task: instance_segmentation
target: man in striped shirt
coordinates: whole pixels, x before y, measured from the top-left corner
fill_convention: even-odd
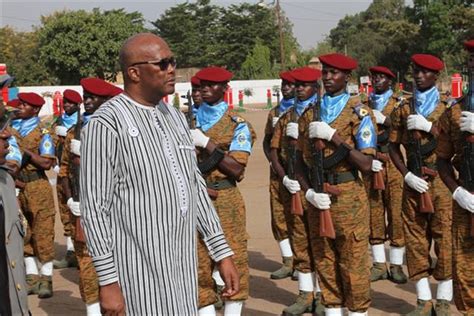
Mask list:
[[[156,35],[146,33],[133,36],[124,43],[120,53],[120,62],[124,78],[125,92],[104,104],[95,114],[83,131],[81,150],[81,212],[88,245],[99,280],[100,290],[100,301],[103,312],[137,314],[191,315],[197,313],[196,228],[200,232],[212,258],[217,264],[225,283],[224,296],[232,296],[239,291],[239,278],[231,257],[233,253],[226,241],[218,218],[206,191],[206,185],[198,169],[194,145],[184,116],[177,110],[161,101],[163,97],[174,92],[176,62],[166,42]]]

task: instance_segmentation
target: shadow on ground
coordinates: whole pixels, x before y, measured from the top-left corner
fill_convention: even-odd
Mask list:
[[[271,260],[266,257],[260,252],[253,251],[249,251],[249,267],[256,270],[268,272],[269,274],[274,271],[280,268],[281,267],[281,263],[273,260]]]

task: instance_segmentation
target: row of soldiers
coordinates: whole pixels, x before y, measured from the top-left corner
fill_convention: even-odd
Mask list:
[[[322,71],[306,67],[280,73],[283,100],[268,115],[263,146],[271,168],[270,173],[271,222],[274,237],[279,243],[284,265],[270,275],[272,279],[297,278],[299,286],[299,294],[294,304],[284,309],[283,315],[298,315],[312,311],[318,315],[342,315],[345,307],[351,315],[366,315],[371,302],[369,282],[386,279],[398,284],[407,283],[407,277],[402,270],[405,248],[409,278],[416,283],[417,305],[408,315],[449,315],[449,305],[454,295],[457,310],[467,315],[474,315],[474,226],[474,196],[472,192],[472,134],[474,130],[473,95],[471,86],[467,97],[457,100],[441,96],[435,85],[444,64],[439,58],[424,53],[411,56],[414,84],[413,93],[394,93],[391,88],[395,76],[387,67],[375,66],[370,68],[374,91],[365,103],[359,96],[349,96],[346,88],[358,61],[341,54],[321,55]],[[470,57],[468,65],[472,75],[474,64],[474,40],[464,43]],[[434,306],[429,281],[430,276],[438,281],[436,302]],[[390,263],[387,269],[384,244],[388,239],[390,247]],[[437,259],[435,263],[429,255],[432,243]],[[369,264],[368,243],[372,250],[372,268]],[[321,96],[320,78],[326,92]],[[454,169],[461,175],[457,178]]]

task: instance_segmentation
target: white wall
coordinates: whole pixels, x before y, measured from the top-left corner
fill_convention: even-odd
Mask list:
[[[266,104],[267,100],[267,89],[273,90],[274,85],[280,87],[281,79],[277,79],[275,80],[263,80],[231,81],[229,84],[232,89],[233,101],[235,107],[238,107],[238,91],[248,88],[252,89],[253,95],[249,97],[244,96],[244,106],[260,103]],[[19,92],[34,92],[41,95],[46,94],[54,95],[57,90],[62,94],[64,90],[69,89],[75,90],[82,95],[82,87],[80,86],[43,86],[19,87]],[[52,106],[53,102],[51,97],[45,97],[46,103],[41,110],[40,115],[50,115],[54,112]],[[187,91],[191,89],[190,83],[177,83],[175,88],[177,93],[181,96],[186,96]],[[173,95],[169,95],[169,103],[172,103],[173,99]],[[187,101],[183,98],[180,98],[180,105]],[[276,97],[273,97],[273,102],[276,103]],[[118,85],[122,88],[124,86]]]

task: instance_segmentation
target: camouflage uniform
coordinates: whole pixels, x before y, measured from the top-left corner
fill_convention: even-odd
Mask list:
[[[457,309],[461,312],[468,315],[474,315],[474,238],[470,236],[471,213],[463,209],[453,200],[453,214],[452,231],[453,253],[453,279],[454,299]],[[465,141],[459,126],[462,108],[459,103],[448,108],[439,120],[438,126],[440,130],[436,152],[437,157],[450,161],[454,157],[452,161],[455,168],[459,171],[461,170],[460,166],[464,158],[463,148]]]
[[[310,273],[314,271],[310,256],[310,250],[308,232],[307,212],[302,216],[291,214],[291,195],[285,187],[281,184],[282,188],[281,190],[282,194],[281,197],[284,208],[284,213],[289,233],[289,237],[294,258],[294,269],[303,273]],[[288,154],[288,149],[289,143],[286,134],[286,125],[290,122],[294,112],[294,108],[289,108],[280,118],[275,127],[273,136],[271,142],[271,149],[278,149],[278,155],[280,163],[285,170],[287,170]],[[307,209],[306,201],[302,192],[300,190],[300,197],[303,204],[303,208]],[[277,181],[281,183],[281,179]]]
[[[331,169],[325,171],[332,175],[351,172],[356,179],[345,183],[332,182],[342,193],[336,197],[331,197],[331,214],[336,235],[335,240],[318,236],[320,224],[319,212],[312,204],[307,208],[311,248],[314,257],[315,267],[319,275],[322,294],[322,301],[325,307],[330,308],[347,307],[350,311],[359,312],[365,312],[369,307],[371,301],[370,294],[368,240],[369,242],[369,208],[367,202],[367,194],[363,183],[354,167],[344,158]],[[346,144],[355,147],[355,140],[362,118],[366,115],[370,115],[371,111],[368,107],[362,106],[358,97],[351,97],[338,117],[329,125],[333,128],[337,129],[337,133],[344,139]],[[314,165],[312,155],[313,141],[309,137],[309,125],[313,120],[313,107],[310,107],[301,117],[299,121],[299,149],[302,153],[304,161],[311,171]],[[333,143],[326,142],[324,153],[326,158],[335,151],[336,147]],[[375,155],[375,148],[365,148],[360,151],[365,154]],[[373,126],[375,127],[375,120],[371,118]]]
[[[278,178],[277,174],[270,167],[270,184],[269,188],[270,196],[271,221],[271,225],[274,238],[278,241],[281,241],[289,238],[288,234],[287,221],[283,204],[285,199],[288,199],[288,193]],[[279,112],[279,105],[269,111],[265,128],[265,135],[273,135],[274,131],[273,124],[273,118],[282,115]]]
[[[45,263],[54,260],[54,233],[55,211],[53,193],[49,182],[44,170],[39,169],[30,162],[19,173],[18,180],[25,183],[25,187],[20,192],[18,197],[20,202],[21,208],[28,222],[27,234],[25,237],[24,252],[25,256],[36,256],[41,263]],[[40,153],[40,143],[43,137],[43,132],[48,133],[39,125],[23,138],[16,130],[12,130],[17,140],[21,150],[27,149],[35,153]],[[43,154],[42,157],[55,159],[54,155]],[[48,146],[54,146],[51,142]]]
[[[249,274],[247,244],[248,236],[246,229],[246,212],[243,198],[238,188],[234,185],[230,187],[221,189],[215,187],[216,182],[228,179],[230,182],[234,182],[228,176],[222,173],[216,168],[208,174],[203,175],[210,188],[218,190],[218,197],[213,202],[220,220],[226,239],[234,253],[233,259],[240,277],[240,292],[227,300],[238,301],[247,300],[249,293]],[[237,125],[246,121],[232,112],[228,111],[222,116],[220,120],[205,133],[223,151],[245,167],[248,161],[249,153],[241,151],[229,151],[230,145],[234,137],[234,131]],[[199,308],[206,306],[215,301],[216,295],[210,287],[213,283],[212,276],[213,267],[214,263],[209,259],[200,260],[203,255],[202,242],[200,242],[198,269],[199,287]],[[201,152],[198,156],[199,161],[205,161],[208,157],[207,153]],[[255,140],[255,133],[248,121],[247,123],[252,135],[252,145]]]
[[[82,300],[87,304],[91,304],[99,301],[99,287],[97,275],[91,257],[88,252],[86,244],[75,239],[75,228],[77,217],[75,216],[68,210],[69,215],[70,214],[72,226],[71,231],[73,238],[75,251],[79,267],[79,278],[80,276],[79,284]],[[69,130],[65,140],[62,154],[60,171],[59,176],[69,178],[72,186],[73,180],[73,164],[78,163],[78,157],[73,155],[70,151],[71,141],[74,137],[75,128],[74,127]]]
[[[404,185],[402,201],[402,213],[409,276],[412,280],[417,281],[432,274],[436,280],[444,280],[451,279],[452,273],[452,239],[451,234],[452,212],[451,194],[440,178],[436,177],[428,177],[429,187],[428,191],[431,196],[435,210],[433,214],[422,213],[418,211],[419,194]],[[403,102],[391,115],[392,125],[389,141],[396,144],[402,144],[406,150],[410,150],[408,146],[408,133],[406,124],[410,111],[411,98]],[[436,125],[439,118],[446,108],[446,103],[441,101],[427,119]],[[423,157],[423,164],[432,169],[436,169],[436,155],[434,150]],[[430,247],[433,240],[435,244],[435,250],[437,261],[433,270],[431,266]],[[422,137],[421,142],[422,146],[429,143],[429,134],[421,131]]]
[[[388,161],[383,161],[384,166],[383,175],[385,186],[385,190],[381,191],[372,189],[372,175],[370,178],[370,182],[366,181],[366,185],[369,191],[370,219],[370,236],[369,241],[371,245],[382,244],[389,238],[391,246],[400,247],[405,246],[401,213],[401,203],[402,197],[403,179],[401,175],[389,158],[388,153],[388,137],[389,129],[378,124],[379,136],[386,139],[383,143],[377,143],[377,152],[381,153],[387,157]],[[382,112],[384,116],[389,117],[398,104],[397,96],[392,95]],[[387,225],[385,219],[387,214]]]

